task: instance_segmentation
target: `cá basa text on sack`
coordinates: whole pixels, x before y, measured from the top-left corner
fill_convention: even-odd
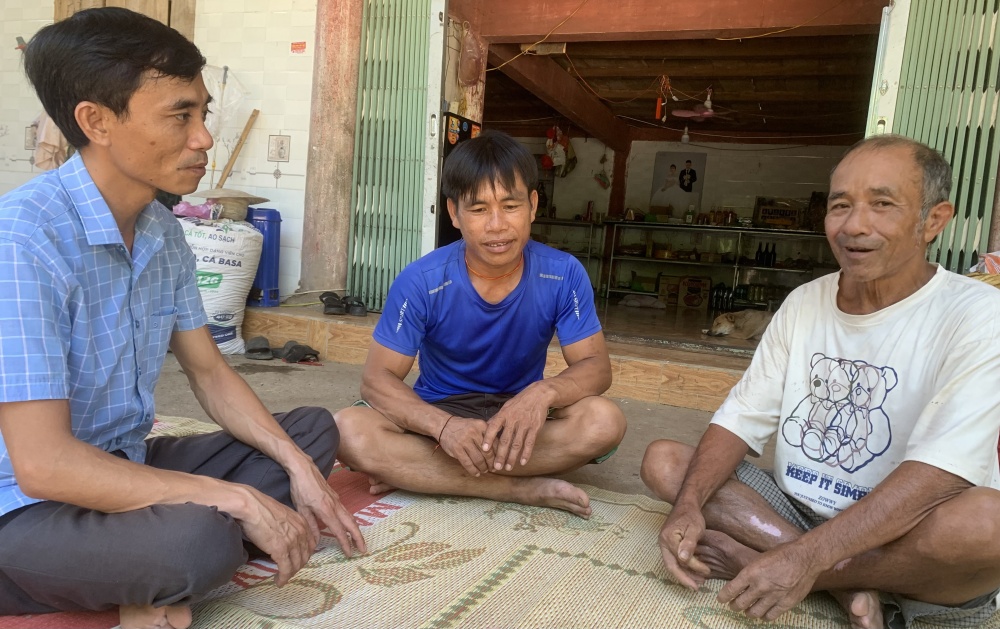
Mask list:
[[[202,256],[201,263],[216,264],[221,266],[225,266],[241,268],[242,266],[242,261],[237,259],[232,259],[207,255]]]

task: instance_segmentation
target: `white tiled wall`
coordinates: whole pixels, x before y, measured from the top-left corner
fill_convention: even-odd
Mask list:
[[[22,184],[41,172],[28,161],[33,152],[24,149],[25,130],[41,112],[42,108],[24,74],[21,59],[22,53],[15,49],[17,35],[27,41],[42,27],[52,22],[55,7],[51,0],[4,0],[0,9],[0,195]]]
[[[297,289],[301,270],[304,211],[304,194],[311,100],[316,7],[317,0],[198,0],[195,27],[195,41],[211,66],[229,66],[230,74],[247,91],[247,98],[240,106],[239,111],[220,132],[215,162],[218,171],[222,170],[250,112],[256,107],[260,113],[241,151],[226,187],[240,189],[271,200],[257,206],[277,209],[282,217],[279,283],[281,296],[289,295]],[[290,162],[267,162],[269,135],[289,135],[291,139]],[[305,42],[305,54],[292,54],[292,42]],[[203,187],[209,187],[211,174],[203,180]],[[276,179],[273,172],[280,168],[281,176]]]
[[[626,207],[644,210],[648,208],[656,153],[660,151],[694,153],[703,153],[707,155],[705,174],[698,177],[704,181],[702,197],[702,209],[707,212],[713,206],[728,206],[741,208],[740,215],[751,215],[757,196],[800,198],[808,199],[812,191],[828,191],[830,172],[848,147],[834,146],[813,146],[783,147],[779,145],[730,144],[695,145],[666,142],[634,142],[629,157],[627,169]]]
[[[242,149],[226,187],[241,189],[271,199],[260,206],[278,209],[281,215],[280,293],[285,296],[297,288],[300,274],[305,180],[315,38],[316,0],[198,0],[195,27],[195,41],[211,66],[229,65],[231,76],[244,87],[248,95],[231,121],[220,130],[215,158],[216,169],[220,174],[253,108],[261,112]],[[0,195],[40,173],[27,161],[32,153],[23,149],[25,129],[42,110],[22,72],[20,52],[14,49],[18,34],[27,41],[38,29],[52,21],[55,6],[51,0],[2,0],[0,46]],[[290,162],[276,163],[266,161],[269,135],[291,135]],[[304,54],[291,53],[291,42],[306,42]],[[202,187],[208,187],[212,176],[207,174]],[[282,176],[277,179],[272,175],[278,166]]]

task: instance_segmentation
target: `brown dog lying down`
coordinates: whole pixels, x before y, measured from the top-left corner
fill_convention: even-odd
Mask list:
[[[736,339],[760,339],[775,313],[749,309],[737,312],[722,314],[716,318],[707,334],[711,336],[729,336]]]

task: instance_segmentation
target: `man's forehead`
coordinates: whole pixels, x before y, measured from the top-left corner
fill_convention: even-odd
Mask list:
[[[467,201],[469,202],[490,200],[491,199],[520,198],[528,196],[528,192],[525,184],[519,175],[515,175],[513,188],[509,189],[502,179],[497,178],[492,181],[487,180],[481,183],[478,188],[470,197]]]
[[[897,192],[904,188],[912,185],[920,188],[923,183],[923,173],[910,150],[905,147],[862,148],[848,155],[835,169],[831,175],[831,188],[839,188],[853,184],[859,184],[870,190],[881,191],[891,190]]]
[[[892,180],[896,179],[897,185],[915,182],[918,186],[923,184],[923,172],[913,155],[912,151],[902,146],[890,146],[874,148],[861,148],[846,156],[837,166],[830,177],[832,183],[834,179],[847,177],[848,172],[856,176],[860,175],[882,176],[885,181],[885,185],[889,185]]]
[[[143,77],[140,87],[133,96],[141,93],[153,99],[158,103],[170,108],[178,108],[178,105],[189,107],[200,107],[212,102],[212,97],[208,91],[200,74],[191,79],[187,79],[182,77],[159,75],[147,72]]]

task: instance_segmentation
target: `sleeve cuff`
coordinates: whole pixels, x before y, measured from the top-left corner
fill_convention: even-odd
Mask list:
[[[385,338],[382,334],[373,334],[373,340],[379,344],[389,349],[397,352],[403,355],[411,357],[416,357],[418,350],[405,347]]]
[[[65,382],[48,380],[46,381],[24,382],[8,382],[0,383],[0,403],[21,402],[44,400],[69,399],[68,388]]]

